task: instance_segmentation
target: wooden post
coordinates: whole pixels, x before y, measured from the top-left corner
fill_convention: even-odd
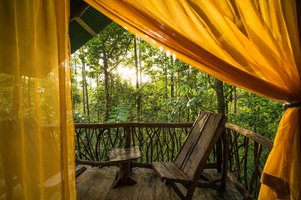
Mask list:
[[[127,126],[125,128],[124,126],[125,136],[125,148],[130,148],[131,146],[131,128]]]
[[[217,170],[220,174],[222,170],[222,158],[223,160],[222,156],[223,158],[222,153],[223,153],[222,148],[222,136],[220,136],[216,144],[216,156],[217,162],[216,160],[217,166]]]
[[[226,111],[225,97],[224,92],[223,86],[223,82],[219,80],[215,79],[215,83],[214,88],[216,92],[217,98],[218,108],[218,113],[223,114],[225,115]],[[216,144],[216,146],[217,170],[220,174],[222,170],[222,161],[223,157],[222,146],[222,137],[221,135]]]
[[[229,143],[227,135],[225,129],[222,133],[221,138],[222,136],[223,146],[223,154],[222,171],[221,184],[221,188],[223,191],[226,187],[227,174],[228,166],[228,161],[229,147]]]

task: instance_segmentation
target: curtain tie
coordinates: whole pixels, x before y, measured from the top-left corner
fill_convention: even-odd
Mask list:
[[[282,179],[268,174],[263,172],[261,178],[261,183],[266,185],[271,188],[276,195],[276,198],[279,199],[285,199],[289,198],[290,192],[290,190],[289,183]]]
[[[284,103],[284,105],[285,109],[290,108],[301,107],[301,101],[298,102],[286,103]]]

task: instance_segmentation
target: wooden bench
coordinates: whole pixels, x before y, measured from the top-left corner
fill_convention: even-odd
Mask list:
[[[202,172],[208,159],[210,153],[213,149],[215,144],[219,138],[225,127],[226,118],[224,115],[207,112],[202,112],[204,113],[200,113],[183,145],[180,150],[175,159],[174,162],[156,162],[152,163],[153,168],[159,176],[162,179],[166,180],[166,183],[171,185],[175,190],[181,199],[191,199],[193,195],[196,186],[199,185],[199,180]],[[176,183],[180,183],[184,185],[187,191],[185,196],[177,186]],[[207,184],[204,184],[204,186],[213,186],[216,181],[212,181]]]

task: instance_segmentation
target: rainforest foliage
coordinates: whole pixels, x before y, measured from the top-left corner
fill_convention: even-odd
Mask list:
[[[113,23],[71,56],[72,76],[72,93],[75,122],[97,123],[112,122],[192,122],[200,111],[211,111],[225,113],[228,117],[228,121],[249,129],[270,138],[274,137],[283,109],[282,104],[256,95],[217,80],[202,72],[178,60],[175,55],[164,49],[157,49],[131,34],[120,26]]]

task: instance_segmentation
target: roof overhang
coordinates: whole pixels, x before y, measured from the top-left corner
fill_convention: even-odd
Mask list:
[[[71,53],[73,53],[82,46],[99,33],[108,25],[113,21],[108,18],[82,0],[71,0],[70,7],[70,15],[69,30],[69,34],[71,46]]]

